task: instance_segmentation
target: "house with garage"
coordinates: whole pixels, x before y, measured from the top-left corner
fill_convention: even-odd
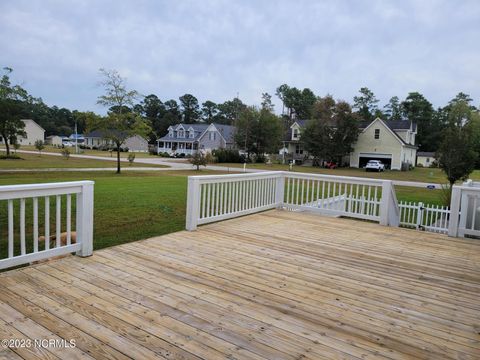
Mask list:
[[[357,141],[353,146],[354,150],[350,155],[345,158],[345,163],[352,167],[363,168],[369,160],[380,160],[388,168],[396,170],[407,169],[411,166],[415,165],[417,147],[415,146],[416,124],[409,121],[390,121],[377,118],[373,121],[360,124],[360,132]],[[304,149],[301,140],[301,134],[305,127],[307,122],[306,120],[296,120],[290,127],[285,137],[283,149],[279,152],[287,159],[292,159],[296,162],[302,162],[308,159],[308,154]]]
[[[21,121],[25,124],[24,129],[25,135],[17,137],[17,143],[21,145],[34,145],[37,140],[45,141],[45,130],[32,119],[22,119]],[[0,137],[0,144],[3,143],[3,138]]]
[[[222,148],[226,149],[230,149],[234,147],[234,139],[235,127],[227,125],[217,124],[181,124],[173,125],[168,128],[167,134],[157,140],[157,153],[167,153],[170,155],[182,154],[187,155],[191,155],[198,151],[209,152],[213,150]]]

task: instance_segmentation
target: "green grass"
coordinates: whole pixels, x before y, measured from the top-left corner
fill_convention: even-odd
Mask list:
[[[117,157],[115,152],[96,150],[84,149],[79,149],[79,154],[86,155],[90,155],[106,157]],[[135,152],[135,156],[138,158],[155,158],[159,156],[149,154],[148,152]],[[43,152],[49,152],[60,153],[63,149],[49,145],[46,145]],[[36,146],[26,145],[22,145],[19,150],[37,151]],[[127,152],[121,152],[121,158],[127,158],[129,153]],[[68,147],[72,155],[75,153],[75,147]],[[0,146],[0,150],[4,150],[6,148],[2,145]]]
[[[418,167],[410,171],[404,171],[389,170],[380,173],[374,172],[367,172],[363,169],[349,168],[327,169],[308,166],[293,166],[293,171],[296,172],[315,173],[343,176],[348,176],[374,178],[393,180],[412,181],[435,183],[447,183],[446,177],[442,170],[437,168],[420,168]],[[271,170],[272,171],[278,170],[289,171],[289,165],[272,164],[272,165],[259,164],[247,164],[247,168]],[[228,163],[216,164],[216,165],[230,167],[238,167],[243,168],[243,164]],[[476,170],[471,174],[470,178],[474,180],[480,180],[480,170]]]
[[[58,168],[116,168],[116,161],[78,158],[71,157],[68,159],[63,158],[65,157],[42,154],[16,153],[22,159],[0,159],[0,169],[35,169]],[[134,167],[166,167],[159,165],[138,163],[134,163],[130,166]],[[121,167],[125,168],[131,165],[123,161]]]
[[[153,172],[126,172],[118,176],[112,172],[100,172],[86,173],[78,172],[20,173],[0,173],[0,185],[85,180],[95,180],[95,193],[94,250],[143,239],[177,231],[184,229],[185,221],[187,182],[187,175],[193,175],[215,173],[204,170],[200,172],[192,171]],[[397,199],[408,201],[421,201],[433,204],[441,204],[440,191],[417,188],[396,187]],[[6,201],[1,201],[0,206],[0,258],[5,257],[7,249],[7,234]],[[31,200],[27,204],[27,238],[31,238],[32,227],[31,222]],[[40,233],[43,233],[43,200],[40,198]],[[54,221],[54,205],[55,199],[51,197],[51,217]],[[15,221],[18,232],[18,204],[16,204]],[[51,231],[53,234],[55,227],[52,223]],[[16,254],[20,250],[16,247]]]

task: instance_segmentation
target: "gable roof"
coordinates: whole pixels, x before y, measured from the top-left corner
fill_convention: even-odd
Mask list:
[[[382,119],[377,117],[377,118],[370,122],[366,127],[362,129],[362,132],[365,132],[369,127],[378,122],[384,125],[385,128],[403,145],[410,147],[416,147],[415,145],[409,144],[404,141],[396,132],[395,130],[401,130],[410,129],[410,122],[401,120],[403,121],[392,122],[389,127],[389,125],[387,121],[382,120]],[[392,129],[391,126],[405,126],[402,124],[396,124],[399,123],[404,122],[408,123],[408,127],[404,127],[400,129],[398,128],[396,129]]]
[[[44,130],[43,127],[42,127],[37,123],[33,120],[31,119],[22,119],[21,121],[25,123],[26,126],[26,123],[30,123],[36,126],[44,132],[45,132],[45,128]]]
[[[417,156],[420,157],[435,157],[435,152],[417,152]]]
[[[187,141],[198,141],[204,134],[211,125],[213,125],[221,135],[227,143],[233,142],[233,139],[235,131],[235,127],[233,126],[213,123],[211,124],[186,124],[183,123],[170,126],[174,131],[178,130],[180,127],[184,129],[188,129],[192,128],[194,130],[195,134],[194,138],[185,137],[183,138],[179,138],[176,136],[170,138],[167,134],[156,140],[158,141],[171,141],[175,139],[181,139]]]

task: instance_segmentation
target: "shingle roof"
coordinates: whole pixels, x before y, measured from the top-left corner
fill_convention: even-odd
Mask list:
[[[156,140],[159,141],[170,141],[179,139],[187,141],[197,141],[200,137],[211,124],[185,124],[178,124],[172,126],[175,131],[181,126],[187,131],[190,127],[194,129],[195,134],[195,138],[179,138],[176,136],[172,137],[168,136],[168,134]],[[222,135],[227,143],[232,143],[234,139],[235,127],[234,126],[212,123]]]
[[[426,157],[435,157],[435,152],[417,152],[417,156]]]

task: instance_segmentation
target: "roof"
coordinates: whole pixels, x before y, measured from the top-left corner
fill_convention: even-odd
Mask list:
[[[43,127],[42,127],[37,123],[33,120],[31,119],[21,119],[21,122],[22,120],[25,124],[29,122],[30,123],[34,124],[35,125],[43,131],[45,132],[45,128],[44,130]]]
[[[435,152],[417,152],[417,156],[420,157],[435,157]]]
[[[187,141],[198,141],[199,139],[204,133],[210,125],[214,125],[215,127],[220,133],[228,144],[228,142],[233,142],[233,136],[235,132],[235,127],[233,126],[213,123],[211,124],[188,124],[180,123],[182,124],[172,125],[173,130],[176,131],[182,126],[186,131],[190,128],[194,128],[195,135],[193,138],[189,138],[169,137],[168,134],[156,140],[159,141],[171,141],[174,139],[181,139]]]

